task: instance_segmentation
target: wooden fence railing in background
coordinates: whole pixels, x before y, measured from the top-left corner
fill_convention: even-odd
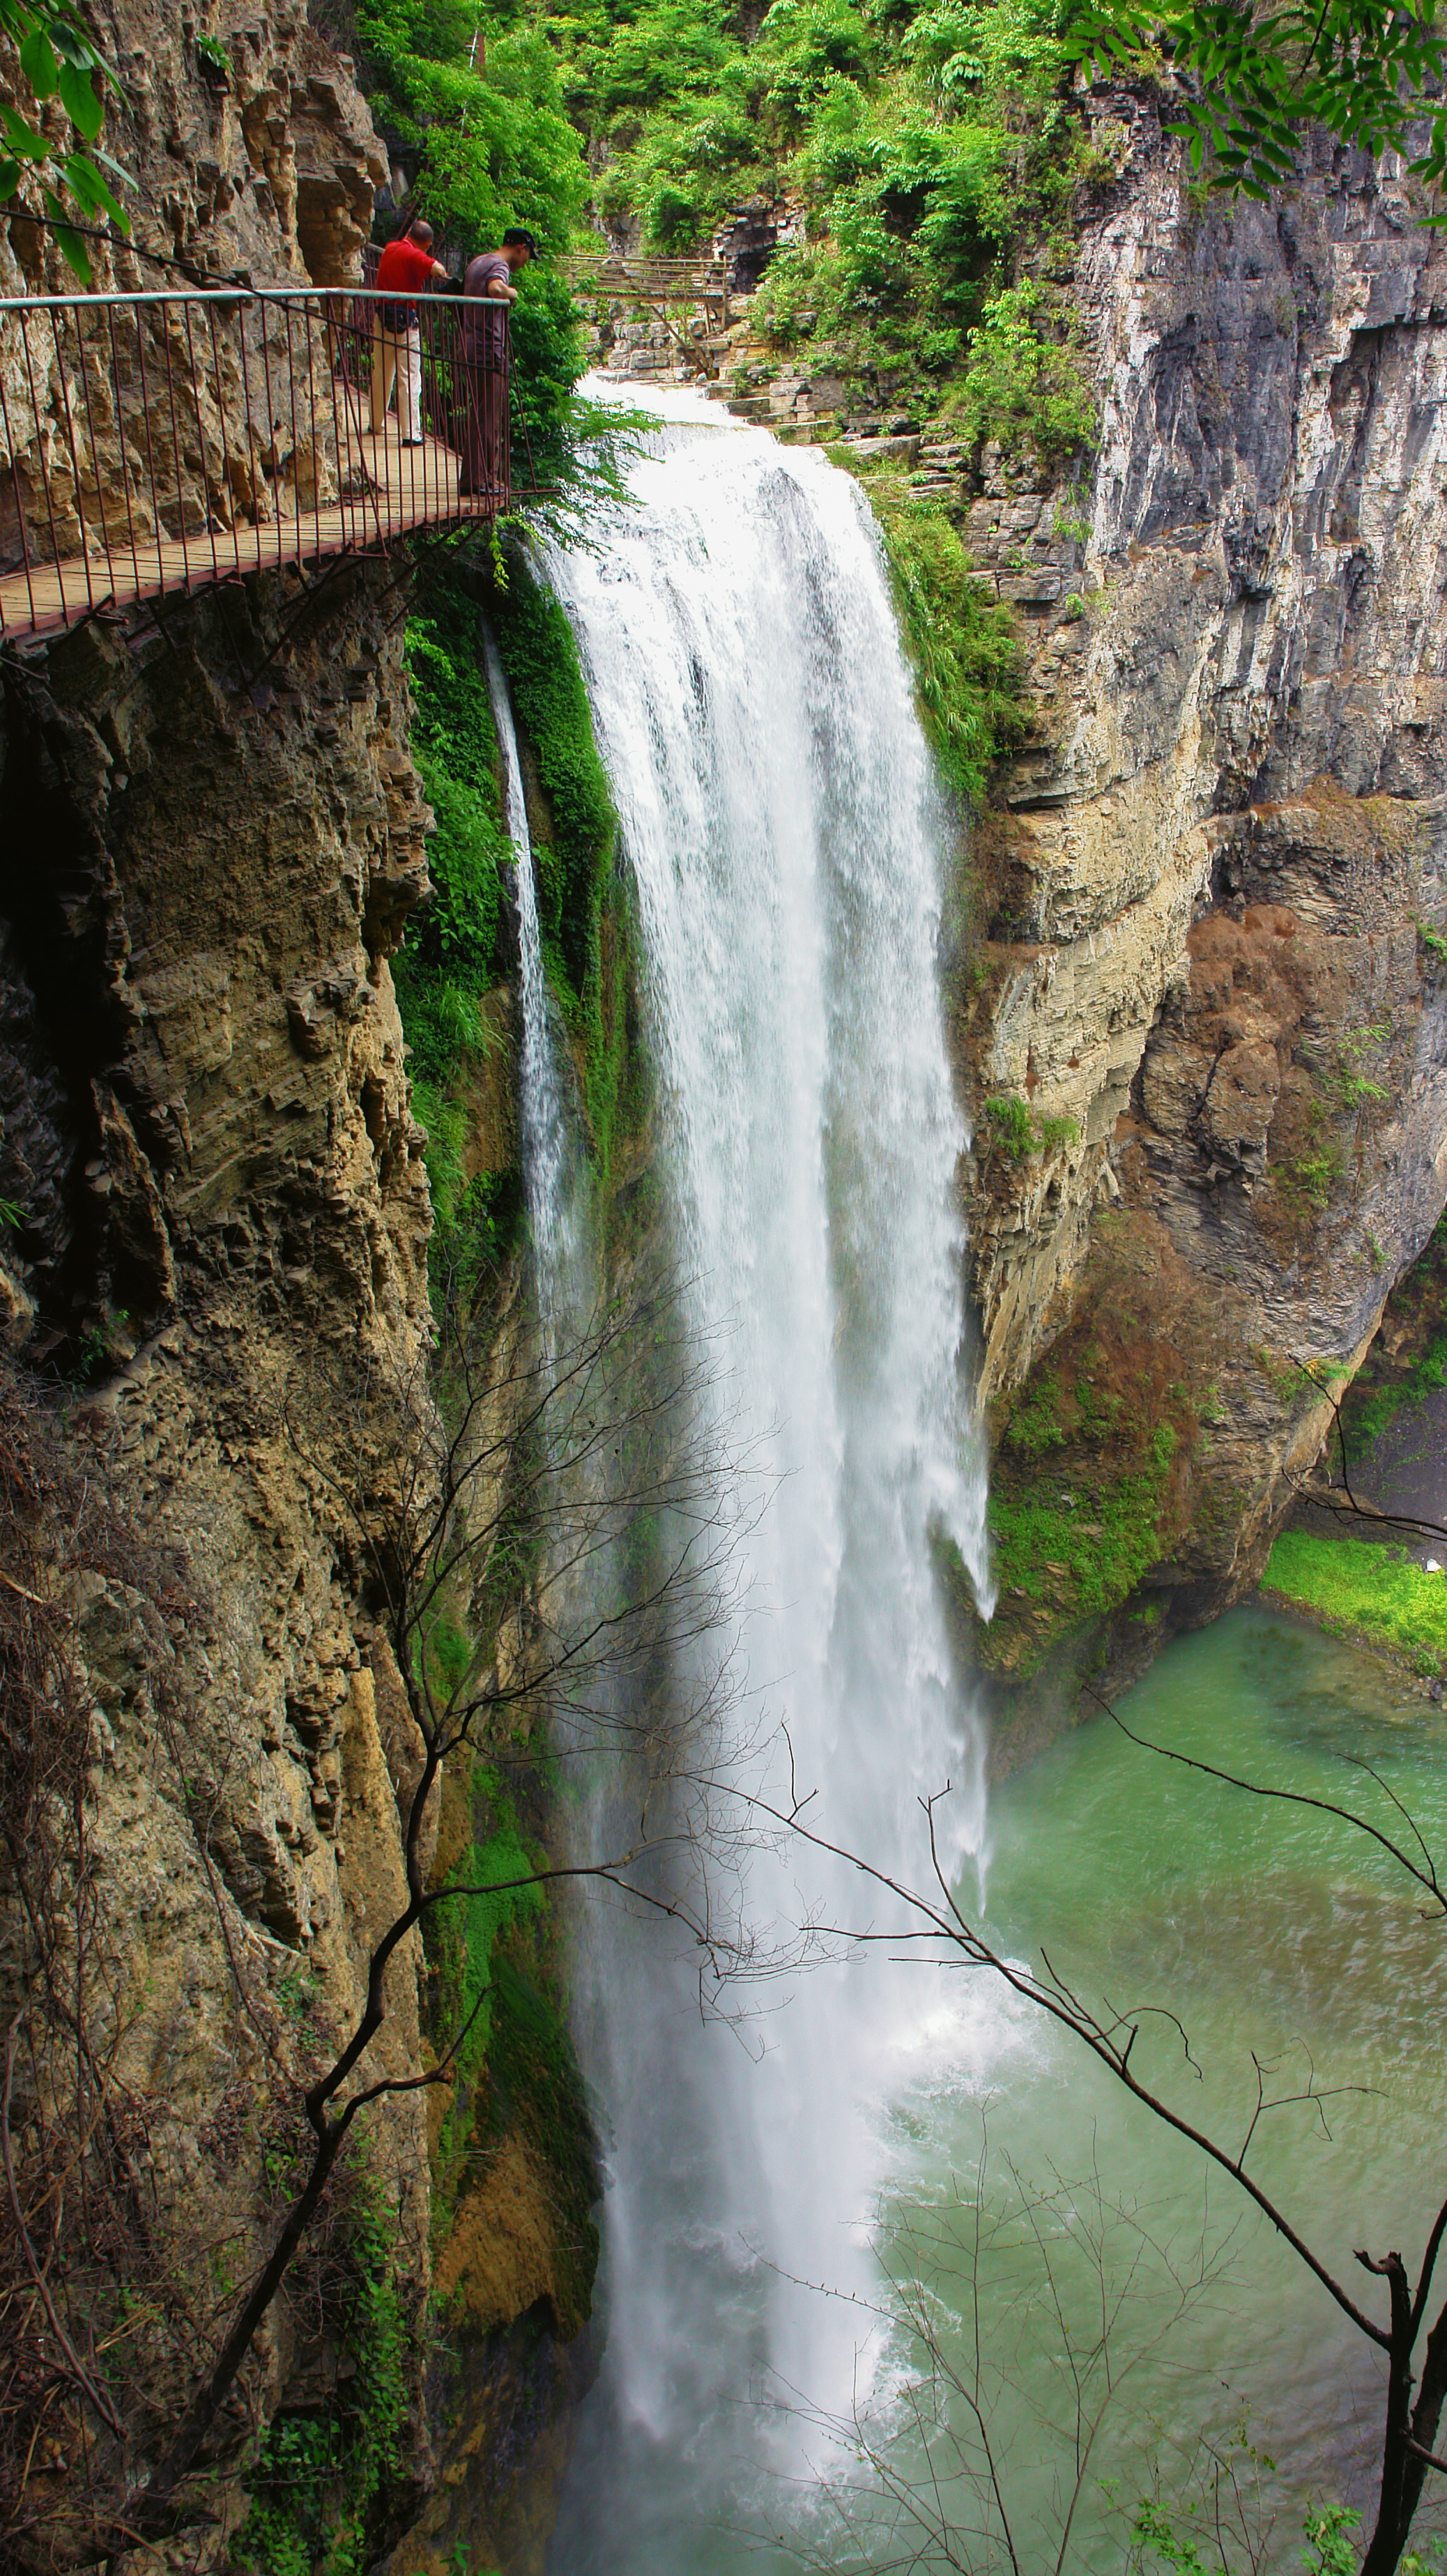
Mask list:
[[[108,605],[211,585],[271,564],[304,563],[342,551],[379,552],[414,529],[492,520],[511,506],[508,316],[450,297],[420,299],[421,402],[418,442],[404,445],[396,412],[373,425],[368,395],[380,300],[371,292],[259,288],[255,290],[0,299],[0,640],[62,629]]]
[[[717,305],[724,325],[729,319],[728,271],[722,262],[691,257],[620,257],[602,252],[575,254],[567,263],[568,280],[575,293],[614,301],[642,303],[651,306],[685,304],[709,310]]]

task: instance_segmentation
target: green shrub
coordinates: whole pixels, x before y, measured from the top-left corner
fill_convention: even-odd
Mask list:
[[[1037,1457],[1047,1449],[1063,1445],[1066,1435],[1061,1416],[1060,1385],[1053,1373],[1046,1372],[1011,1412],[1004,1436],[1008,1445],[1028,1457]]]
[[[1028,1103],[1017,1096],[1003,1095],[988,1098],[984,1105],[984,1114],[989,1126],[991,1144],[1011,1159],[1022,1159],[1036,1149],[1037,1139],[1035,1122]]]
[[[1015,1162],[1040,1152],[1051,1154],[1065,1151],[1079,1139],[1079,1124],[1070,1116],[1038,1117],[1027,1102],[1015,1095],[995,1095],[983,1103],[990,1146]]]
[[[1069,1620],[1105,1613],[1124,1600],[1161,1554],[1159,1527],[1168,1474],[1178,1437],[1172,1425],[1158,1425],[1146,1465],[1115,1474],[1104,1468],[1088,1501],[1071,1509],[1059,1496],[1039,1490],[1012,1495],[992,1489],[987,1510],[997,1578],[1002,1593],[1015,1589],[1033,1599],[1053,1599]]]
[[[920,718],[944,775],[956,792],[971,800],[981,797],[991,761],[1023,738],[1030,720],[1019,635],[1011,612],[985,599],[950,517],[938,504],[913,494],[903,477],[875,468],[861,472],[857,451],[840,445],[829,449],[830,460],[859,476],[878,528],[916,690]]]
[[[597,983],[599,928],[604,890],[613,855],[617,827],[606,775],[594,741],[590,710],[572,632],[560,602],[535,576],[523,546],[513,543],[507,549],[507,585],[495,595],[494,621],[516,715],[531,747],[549,810],[548,827],[536,837],[540,927],[564,1004],[575,1013]]]
[[[491,1817],[491,1828],[464,1850],[447,1879],[470,1892],[433,1906],[425,1926],[426,1951],[437,1981],[431,2021],[440,2043],[451,2046],[452,2096],[442,2127],[437,2155],[438,2217],[443,2220],[458,2187],[477,2117],[476,2082],[488,2053],[492,2014],[495,1946],[509,1928],[539,1916],[544,1896],[534,1877],[539,1861],[523,1842],[498,1778],[481,1763],[474,1771],[473,1800],[478,1811]]]
[[[1001,289],[987,300],[958,392],[951,398],[950,413],[972,439],[997,441],[1013,450],[1027,442],[1048,470],[1077,453],[1093,452],[1099,435],[1095,403],[1076,344],[1077,326],[1058,294],[1034,280]]]

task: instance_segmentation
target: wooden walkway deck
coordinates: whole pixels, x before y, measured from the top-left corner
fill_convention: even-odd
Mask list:
[[[401,447],[394,428],[384,440],[355,430],[344,442],[342,493],[338,500],[313,506],[284,482],[275,491],[277,516],[269,522],[216,526],[177,538],[132,540],[126,527],[112,525],[107,546],[96,530],[93,550],[0,576],[0,637],[45,633],[104,607],[186,592],[281,562],[305,561],[343,551],[380,551],[420,525],[491,519],[506,496],[460,494],[458,455],[432,437],[409,449]]]

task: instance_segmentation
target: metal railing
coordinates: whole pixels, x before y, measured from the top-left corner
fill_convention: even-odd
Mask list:
[[[368,291],[264,289],[0,299],[0,639],[64,628],[110,604],[192,590],[274,565],[300,564],[343,551],[382,551],[413,529],[492,520],[510,507],[508,312],[452,297],[420,297],[410,338],[402,309]],[[406,418],[409,360],[417,393],[417,418]],[[397,410],[379,408],[394,364]]]

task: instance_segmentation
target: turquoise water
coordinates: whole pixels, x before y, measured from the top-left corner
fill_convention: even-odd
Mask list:
[[[1073,2038],[1030,2008],[1004,2009],[993,1979],[959,1968],[927,2070],[876,2107],[898,2180],[878,2218],[879,2294],[857,2317],[858,2394],[825,2418],[808,2388],[741,2391],[739,2412],[770,2402],[784,2437],[772,2486],[715,2457],[658,2461],[659,2536],[637,2531],[639,2560],[699,2576],[811,2566],[856,2570],[1009,2566],[1006,2526],[1021,2570],[1121,2571],[1140,2498],[1154,2496],[1181,2526],[1193,2503],[1241,2519],[1267,2567],[1297,2567],[1307,2499],[1369,2504],[1382,2383],[1377,2357],[1232,2183],[1133,2104]],[[1352,2248],[1417,2253],[1444,2180],[1440,2033],[1447,1996],[1447,1934],[1388,1855],[1331,1816],[1250,1798],[1134,1746],[1104,1717],[1085,1724],[993,1794],[984,1921],[1009,1955],[1038,1963],[1042,1948],[1075,1991],[1141,2022],[1134,2062],[1196,2123],[1239,2146],[1257,2101],[1256,2057],[1267,2096],[1316,2094],[1258,2120],[1250,2167],[1364,2306],[1382,2304]],[[1119,1706],[1135,1731],[1249,1777],[1348,1804],[1410,1840],[1393,1794],[1447,1855],[1447,1722],[1369,1657],[1274,1613],[1250,1607],[1173,1646]]]
[[[879,2250],[928,2336],[894,2331],[892,2397],[882,2383],[862,2425],[879,2473],[857,2482],[855,2564],[894,2564],[901,2536],[950,2526],[975,2534],[963,2564],[1004,2563],[1007,2521],[1024,2567],[1066,2566],[1121,2567],[1126,2525],[1143,2495],[1181,2503],[1222,2486],[1274,2528],[1267,2563],[1296,2565],[1303,2505],[1313,2495],[1368,2506],[1382,2382],[1378,2358],[1233,2183],[1134,2104],[1073,2036],[1022,2009],[985,2085],[944,2071],[892,2113],[914,2144],[914,2171],[883,2219]],[[1391,1856],[1333,1816],[1247,1796],[1135,1746],[1105,1717],[1089,1722],[994,1794],[984,1920],[1009,1956],[1049,1961],[1074,1992],[1141,2025],[1132,2063],[1192,2122],[1239,2149],[1263,2091],[1248,2167],[1361,2305],[1382,2312],[1382,2292],[1353,2261],[1354,2247],[1417,2253],[1444,2186],[1440,2034],[1447,1995],[1447,1930]],[[1171,1647],[1120,1709],[1134,1731],[1251,1779],[1346,1804],[1417,1850],[1396,1800],[1447,1856],[1444,1719],[1366,1657],[1292,1621],[1253,1607]],[[840,2563],[837,2510],[812,2517],[825,2563]],[[898,2489],[888,2510],[867,2501],[882,2477]],[[921,2565],[950,2564],[937,2543]]]

